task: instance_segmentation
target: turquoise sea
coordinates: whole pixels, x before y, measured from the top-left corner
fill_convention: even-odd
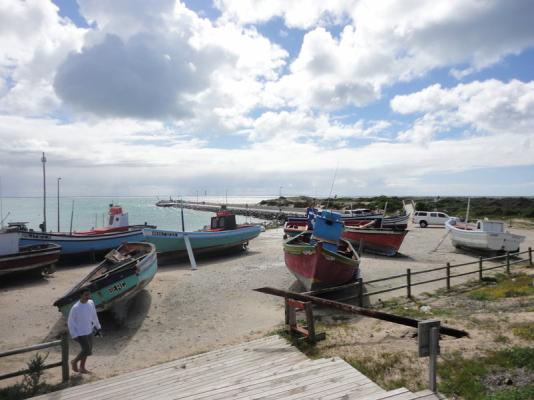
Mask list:
[[[156,201],[169,198],[153,196],[155,197],[61,197],[59,202],[60,226],[60,231],[69,231],[72,207],[74,202],[74,209],[72,222],[73,230],[85,230],[107,224],[107,214],[108,208],[111,203],[122,206],[124,212],[128,212],[130,224],[143,224],[156,225],[159,229],[181,230],[181,213],[179,208],[172,208],[156,207]],[[43,199],[34,197],[4,197],[1,201],[5,226],[9,222],[28,222],[28,227],[39,231],[39,225],[43,220]],[[184,215],[185,227],[187,231],[198,230],[210,224],[210,218],[215,214],[208,212],[184,209]],[[256,204],[263,199],[270,196],[255,197],[235,196],[233,197],[204,197],[197,199],[201,201],[234,204]],[[47,231],[58,231],[57,211],[58,207],[57,198],[47,196]],[[238,215],[237,219],[238,223],[251,222],[262,222],[260,220]],[[196,201],[197,197],[184,197],[185,201]]]

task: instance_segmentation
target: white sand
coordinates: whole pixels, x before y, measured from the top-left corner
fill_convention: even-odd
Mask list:
[[[198,271],[191,271],[187,262],[161,267],[153,281],[138,297],[130,308],[129,320],[125,327],[117,327],[109,316],[101,317],[105,336],[95,340],[94,356],[88,360],[88,368],[94,370],[94,375],[85,379],[97,379],[140,368],[264,335],[283,322],[284,313],[281,299],[253,292],[253,288],[264,286],[289,288],[295,280],[285,267],[282,248],[282,231],[278,229],[263,233],[250,243],[249,252],[236,255],[200,260]],[[52,303],[68,290],[92,269],[92,265],[61,267],[53,276],[43,279],[15,278],[1,278],[0,291],[0,350],[6,350],[52,340],[64,329],[65,321]],[[445,233],[444,228],[426,228],[412,227],[401,248],[402,255],[391,258],[365,255],[362,261],[362,273],[364,280],[402,273],[408,268],[416,270],[475,260],[474,256],[453,249],[448,237],[436,252],[431,252]],[[21,368],[30,356],[24,354],[0,359],[0,371],[8,372]],[[522,250],[534,245],[534,231],[513,229],[513,232],[527,236],[527,240],[522,246]],[[429,285],[419,286],[414,292],[429,291],[444,286],[444,281]],[[50,382],[59,382],[60,370],[56,369],[46,373]],[[59,350],[51,350],[49,361],[59,360]],[[76,354],[79,345],[71,340],[71,355]],[[378,296],[382,299],[405,293],[401,291],[394,294]],[[402,280],[391,285],[402,284]]]

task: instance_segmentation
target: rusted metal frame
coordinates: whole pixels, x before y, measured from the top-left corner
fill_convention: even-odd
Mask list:
[[[501,264],[499,265],[486,268],[483,269],[483,271],[487,271],[506,267],[506,264]]]
[[[321,289],[313,291],[305,292],[303,293],[305,294],[312,295],[312,296],[320,294],[335,292],[336,291],[350,288],[359,286],[360,282],[356,281],[351,283],[329,288]]]
[[[403,278],[407,275],[405,273],[403,274],[395,275],[383,278],[371,280],[364,283],[369,284],[376,283],[378,282],[390,280],[399,278]]]
[[[415,286],[424,284],[429,283],[436,282],[441,280],[445,280],[447,278],[445,277],[441,277],[437,278],[429,280],[419,282],[411,283],[411,286]]]
[[[15,372],[0,375],[0,380],[2,380],[27,374],[32,372],[31,370],[27,369],[23,370],[22,370]],[[58,362],[49,364],[43,366],[42,369],[44,370],[63,366],[61,361]]]
[[[370,296],[378,294],[380,294],[388,292],[402,289],[407,288],[407,285],[403,285],[401,286],[395,287],[382,290],[373,292],[366,293],[363,295],[367,296]]]
[[[415,271],[411,272],[412,275],[416,275],[421,274],[433,272],[443,270],[447,268],[446,266],[442,267],[439,267],[431,269],[425,270]]]
[[[348,312],[386,321],[408,326],[416,328],[420,321],[416,319],[386,313],[379,311],[366,309],[361,307],[326,299],[279,289],[267,287],[253,289],[259,292],[286,298],[289,298],[305,302],[308,301],[313,303],[338,309]],[[444,326],[440,326],[440,333],[458,338],[468,336],[468,332]]]
[[[479,272],[478,270],[473,270],[475,271],[472,271],[464,273],[458,274],[454,274],[450,276],[451,278],[460,277],[472,274],[475,274]]]

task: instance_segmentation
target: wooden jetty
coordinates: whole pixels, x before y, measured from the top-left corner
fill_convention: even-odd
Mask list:
[[[304,399],[417,400],[435,400],[440,398],[428,390],[413,393],[404,388],[388,391],[384,390],[340,358],[332,358],[311,360],[279,336],[271,336],[265,338],[182,359],[102,380],[35,397],[35,399],[48,400],[59,399],[63,400],[120,398],[133,400],[152,399],[164,400],[179,399],[271,399],[275,398],[292,399]]]
[[[266,220],[284,220],[290,217],[301,217],[305,216],[306,209],[304,208],[265,206],[254,204],[226,204],[218,203],[196,202],[188,202],[184,201],[183,203],[179,200],[172,201],[160,201],[155,205],[162,207],[186,208],[201,211],[216,212],[220,210],[222,206],[236,214]]]

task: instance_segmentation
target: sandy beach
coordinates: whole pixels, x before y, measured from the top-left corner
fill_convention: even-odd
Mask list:
[[[279,327],[284,317],[283,304],[280,299],[253,292],[253,288],[268,286],[287,289],[296,281],[285,267],[282,248],[282,229],[267,230],[251,242],[248,252],[198,260],[198,270],[192,271],[186,261],[161,266],[153,281],[132,303],[127,324],[121,327],[117,326],[109,315],[101,315],[104,337],[95,339],[94,355],[89,359],[88,366],[94,373],[83,378],[87,380],[99,379],[227,345],[259,337]],[[0,284],[0,349],[5,350],[26,346],[54,339],[65,329],[65,321],[52,303],[88,273],[95,266],[89,264],[62,266],[48,278],[4,277]],[[412,225],[398,256],[391,258],[364,254],[361,265],[364,281],[401,273],[410,267],[412,271],[475,260],[472,254],[454,249],[447,237],[437,250],[433,251],[446,232],[443,228],[420,228]],[[0,359],[0,371],[7,372],[22,368],[30,356],[24,354]],[[510,228],[512,232],[527,236],[521,250],[534,246],[534,230]],[[418,287],[413,293],[433,290],[444,286],[444,281]],[[59,382],[60,369],[47,371],[46,377],[52,383]],[[59,350],[51,350],[49,361],[59,360]],[[71,356],[78,352],[78,344],[70,341]],[[403,294],[403,291],[381,295],[382,299]],[[462,280],[473,279],[475,275],[456,279],[453,284]],[[2,385],[11,383],[5,380]]]

